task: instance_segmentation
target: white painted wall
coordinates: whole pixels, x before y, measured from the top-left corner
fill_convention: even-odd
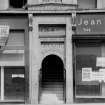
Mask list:
[[[97,0],[97,8],[102,8],[103,2],[102,4],[103,0]],[[104,0],[104,1],[105,1],[105,0]]]
[[[102,8],[105,8],[105,0],[102,0]]]
[[[105,8],[105,0],[97,0],[97,8],[102,9],[100,8]]]
[[[9,8],[9,0],[0,0],[0,10],[5,10]]]

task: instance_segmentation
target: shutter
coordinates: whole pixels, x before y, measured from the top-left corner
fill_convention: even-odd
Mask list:
[[[12,48],[12,47],[14,48],[19,47],[17,48],[21,47],[19,48],[24,47],[24,32],[11,32],[8,39],[6,47]]]

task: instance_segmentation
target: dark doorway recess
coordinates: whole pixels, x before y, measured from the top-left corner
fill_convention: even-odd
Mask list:
[[[45,58],[42,63],[42,83],[49,82],[63,82],[64,78],[64,66],[62,61],[61,58],[55,55],[49,55],[46,57]]]
[[[47,56],[46,56],[42,62],[42,67],[40,75],[40,93],[39,97],[40,103],[43,103],[45,100],[44,95],[49,95],[47,94],[54,95],[55,95],[55,96],[52,96],[53,100],[55,97],[56,96],[57,100],[57,103],[65,103],[65,74],[64,65],[62,60],[59,56],[55,55],[49,55]]]

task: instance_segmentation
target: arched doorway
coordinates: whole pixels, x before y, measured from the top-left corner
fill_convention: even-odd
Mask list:
[[[45,57],[42,62],[41,76],[40,85],[41,89],[40,90],[40,103],[51,103],[52,100],[55,103],[64,103],[65,95],[65,82],[64,65],[62,60],[59,56],[55,55],[49,55]]]

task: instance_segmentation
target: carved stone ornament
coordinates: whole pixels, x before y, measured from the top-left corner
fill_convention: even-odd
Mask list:
[[[28,9],[30,10],[41,11],[49,11],[47,10],[52,11],[62,11],[71,9],[75,9],[76,5],[71,4],[67,4],[55,3],[47,3],[45,4],[40,4],[32,5],[28,5]]]
[[[63,62],[64,60],[64,43],[45,43],[41,44],[42,53],[41,51],[43,59],[44,57],[49,55],[52,54],[58,55],[58,56],[62,58]]]

